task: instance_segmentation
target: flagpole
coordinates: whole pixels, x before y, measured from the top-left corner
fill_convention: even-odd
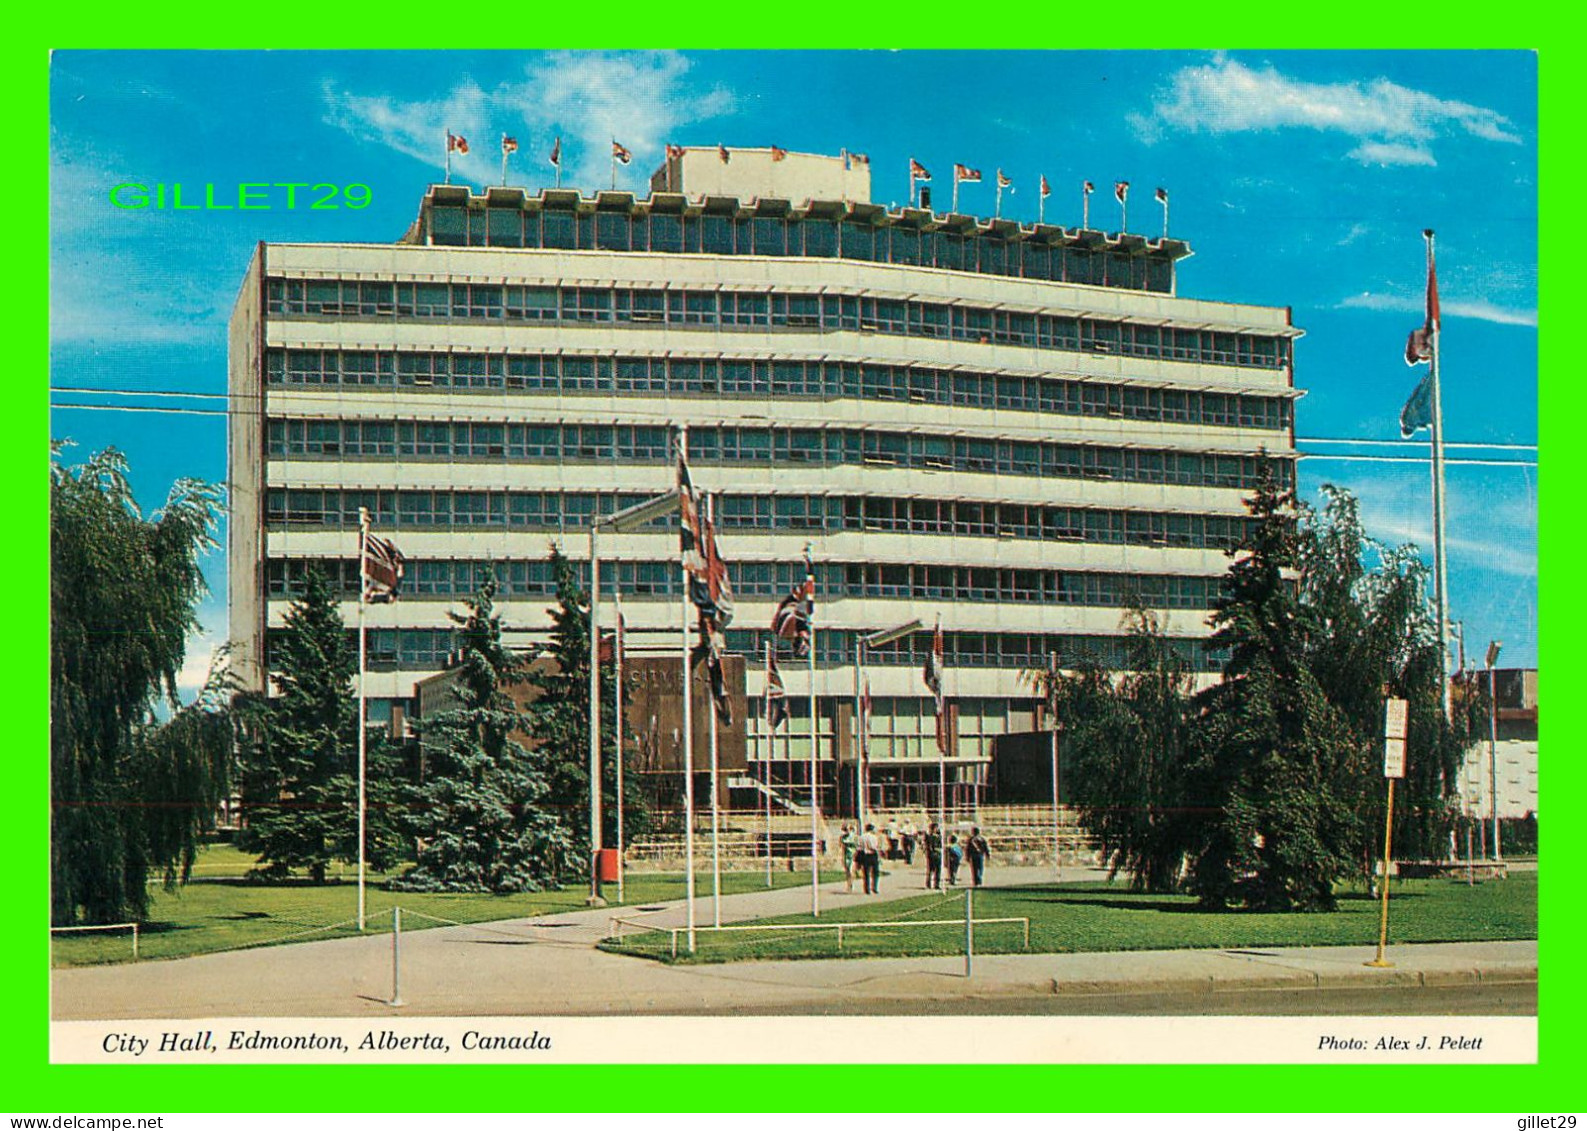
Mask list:
[[[712,865],[713,871],[713,926],[721,927],[721,873],[719,831],[719,717],[714,701],[710,713],[710,737],[709,750],[710,756]],[[714,525],[714,499],[707,495],[705,510],[706,523]]]
[[[1089,229],[1089,200],[1090,192],[1083,188],[1082,194],[1083,202],[1082,225],[1082,230]]]
[[[508,152],[504,142],[502,148],[501,180],[501,184],[505,189],[507,182],[507,166]]]
[[[617,159],[616,152],[616,145],[615,138],[613,138],[610,158],[611,172],[611,188],[615,192],[616,182]]]
[[[1432,326],[1431,358],[1432,418],[1431,434],[1433,491],[1436,607],[1442,703],[1446,720],[1451,716],[1452,696],[1448,672],[1448,581],[1446,556],[1444,447],[1442,423],[1440,376],[1441,360],[1440,340],[1441,319],[1435,311]],[[1429,287],[1433,286],[1435,266],[1434,231],[1427,228],[1424,232],[1429,272]]]
[[[1038,192],[1038,224],[1044,224],[1044,216],[1045,194],[1039,185]]]
[[[589,840],[590,890],[587,902],[592,907],[605,905],[600,893],[598,864],[602,841],[600,742],[600,689],[599,562],[598,532],[600,521],[598,514],[591,521],[589,533],[590,585],[589,610],[589,736],[588,759],[589,792]]]
[[[863,831],[863,728],[865,724],[864,709],[862,695],[863,641],[860,633],[856,633],[854,676],[854,717],[855,721],[853,745],[855,817],[859,830]]]
[[[370,520],[367,508],[359,508],[358,616],[358,647],[359,655],[357,748],[358,774],[358,870],[357,919],[359,932],[366,929],[366,817],[367,807],[366,784],[366,675],[366,581],[364,575]]]
[[[1000,219],[1001,200],[1002,188],[1003,188],[1001,171],[998,170],[996,176],[995,202],[994,219]]]
[[[947,862],[948,825],[946,818],[946,722],[943,716],[945,705],[943,682],[945,678],[945,662],[938,672],[938,684],[935,695],[937,741],[939,769],[939,794],[940,862],[939,883],[946,883],[948,875]],[[939,614],[933,641],[933,654],[941,631]]]
[[[616,635],[614,639],[614,656],[615,678],[614,703],[616,740],[616,779],[615,788],[618,903],[624,903],[624,747],[623,682],[624,623],[621,605],[620,587],[614,584],[614,599],[616,606]]]
[[[805,548],[807,569],[806,584],[809,607],[809,645],[808,656],[810,729],[811,745],[809,765],[810,772],[812,917],[819,917],[819,826],[820,820],[818,766],[818,731],[816,669],[815,585],[810,556],[811,547],[808,542]]]
[[[444,183],[449,185],[451,168],[450,170],[452,147],[452,136],[449,130],[446,131],[445,148],[445,174]]]
[[[680,611],[682,680],[682,729],[684,776],[685,827],[685,890],[688,951],[692,954],[696,948],[696,927],[693,826],[694,814],[694,795],[692,741],[692,692],[689,639],[690,579],[686,560],[680,557],[682,596]],[[680,424],[678,436],[680,463],[686,465],[687,451],[687,427]]]
[[[955,169],[953,177],[953,186],[951,196],[952,200],[951,211],[956,214],[958,213],[958,195],[960,180],[957,169]]]
[[[766,742],[762,754],[762,774],[765,786],[764,794],[766,841],[766,885],[770,889],[773,885],[772,850],[771,759],[776,730],[771,726],[771,677],[772,653],[775,646],[769,639],[765,645],[766,663],[766,688],[764,720],[766,724]]]
[[[1061,851],[1060,822],[1059,755],[1056,684],[1058,673],[1058,655],[1054,651],[1050,656],[1048,696],[1049,700],[1052,783],[1055,882],[1061,882]]]

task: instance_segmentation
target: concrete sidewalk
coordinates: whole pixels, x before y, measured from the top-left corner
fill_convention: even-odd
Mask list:
[[[1419,944],[1390,947],[1391,969],[1366,968],[1373,946],[975,956],[972,977],[965,977],[963,957],[772,961],[676,966],[595,950],[614,916],[658,927],[683,926],[687,907],[679,901],[404,933],[401,939],[403,1008],[384,1005],[391,994],[392,941],[389,934],[237,951],[186,959],[52,971],[53,1013],[57,1020],[261,1016],[520,1016],[875,1011],[879,1003],[906,1013],[912,1005],[968,999],[1019,999],[1059,995],[1216,993],[1261,989],[1424,987],[1536,982],[1536,942]],[[811,890],[806,886],[722,897],[723,923],[809,911]],[[822,910],[837,910],[861,901],[905,899],[922,893],[918,874],[883,878],[882,896],[847,895],[841,883],[821,885]],[[1050,867],[989,870],[989,887],[1051,881]],[[696,900],[697,925],[713,922],[710,894]],[[1078,869],[1065,869],[1065,879],[1083,878]]]

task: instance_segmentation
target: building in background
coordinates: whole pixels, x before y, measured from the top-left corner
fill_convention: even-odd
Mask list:
[[[866,159],[712,147],[675,150],[651,181],[651,194],[431,186],[407,235],[397,244],[261,244],[249,266],[231,324],[231,633],[243,678],[262,685],[271,635],[307,569],[318,566],[337,579],[353,623],[358,509],[410,559],[402,600],[369,608],[372,719],[411,705],[416,682],[442,669],[454,643],[446,614],[493,572],[510,643],[532,648],[549,629],[550,542],[580,560],[590,520],[672,488],[676,430],[684,425],[695,485],[710,496],[739,604],[727,643],[746,660],[749,774],[787,795],[800,793],[811,746],[805,663],[783,656],[791,726],[773,741],[764,733],[762,656],[775,604],[802,580],[807,542],[815,564],[819,775],[827,811],[853,804],[857,637],[919,617],[928,630],[866,655],[872,705],[867,746],[871,805],[936,805],[938,758],[932,702],[920,673],[939,616],[945,643],[949,791],[956,802],[978,798],[996,736],[1040,724],[1026,671],[1090,654],[1118,663],[1124,610],[1136,602],[1157,610],[1201,671],[1215,671],[1205,618],[1243,524],[1242,498],[1266,471],[1294,483],[1292,327],[1288,310],[1180,297],[1175,269],[1191,251],[1184,242],[872,204]],[[602,599],[620,587],[634,652],[677,652],[680,592],[676,516],[637,533],[602,535]]]
[[[1499,818],[1508,819],[1536,815],[1538,807],[1538,674],[1537,669],[1496,669],[1494,673],[1497,741],[1493,745],[1493,758],[1490,762],[1490,721],[1484,716],[1478,728],[1478,739],[1467,751],[1461,766],[1459,788],[1464,814],[1483,819],[1492,819],[1495,794]],[[1485,700],[1488,686],[1487,671],[1474,669],[1463,677]]]

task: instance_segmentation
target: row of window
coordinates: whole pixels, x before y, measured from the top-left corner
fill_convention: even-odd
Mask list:
[[[464,353],[315,349],[271,349],[266,356],[266,378],[271,386],[417,389],[657,396],[701,395],[870,400],[1276,430],[1288,428],[1292,420],[1291,402],[1284,398],[1095,383],[1070,379],[939,370],[934,368],[837,361]]]
[[[946,667],[1017,670],[1045,669],[1054,653],[1062,666],[1071,666],[1091,659],[1115,670],[1127,665],[1127,639],[1118,636],[1050,634],[943,631],[943,654]],[[371,668],[435,669],[443,667],[458,647],[458,638],[450,628],[367,629],[367,656]],[[918,633],[892,644],[866,650],[868,665],[922,667],[932,647],[931,633]],[[818,630],[816,634],[816,660],[822,666],[852,664],[858,634],[853,630]],[[788,642],[777,640],[769,631],[732,628],[725,633],[727,650],[750,657],[762,658],[767,643],[777,644],[786,659]],[[1198,671],[1216,671],[1226,655],[1203,640],[1175,638],[1171,645]],[[270,629],[267,635],[267,661],[275,668],[281,629]],[[356,649],[356,633],[348,633],[348,651]]]
[[[1241,516],[864,496],[749,495],[726,494],[715,497],[715,518],[720,529],[828,533],[864,531],[1226,549],[1240,545],[1249,521]],[[584,533],[596,514],[609,515],[650,497],[633,493],[314,489],[272,489],[267,493],[266,522],[271,529],[357,529],[360,509],[367,510],[375,527],[383,531],[420,530],[446,531],[482,529]],[[652,522],[653,530],[676,530],[675,515]]]
[[[418,283],[336,279],[314,280],[272,278],[267,285],[269,314],[351,318],[388,318],[681,327],[725,329],[845,330],[1268,369],[1281,368],[1289,362],[1289,340],[1274,336],[1140,324],[1106,319],[1000,310],[970,305],[848,295],[469,283]]]
[[[759,428],[725,425],[690,428],[689,460],[699,464],[761,464],[822,466],[867,465],[1050,478],[1106,480],[1250,489],[1269,467],[1283,487],[1293,483],[1293,461],[1259,454],[1245,455],[1114,447],[837,428]],[[274,458],[391,458],[483,462],[564,461],[663,463],[672,457],[672,430],[659,426],[488,423],[463,421],[397,421],[273,418],[268,423],[267,455]]]
[[[643,214],[609,211],[578,213],[553,209],[489,208],[483,210],[434,204],[426,209],[430,242],[435,245],[794,257],[839,258],[1167,293],[1173,290],[1173,262],[1170,257],[1053,244],[1034,238],[1010,239],[983,231],[920,230],[912,226],[844,221],[810,217]]]
[[[1222,578],[1214,577],[867,563],[821,563],[815,567],[819,600],[911,598],[963,602],[1056,604],[1081,606],[1207,609],[1221,590]],[[403,591],[415,597],[467,598],[494,577],[501,599],[547,598],[555,595],[555,580],[548,560],[417,559],[406,562]],[[343,599],[355,600],[359,582],[357,560],[274,558],[267,562],[267,589],[272,597],[299,597],[310,569],[328,575]],[[603,592],[619,591],[633,597],[675,597],[682,594],[681,571],[676,561],[614,561],[602,566]],[[727,564],[734,591],[740,598],[779,598],[804,581],[803,562],[735,562]],[[587,566],[581,567],[581,583],[587,585]]]

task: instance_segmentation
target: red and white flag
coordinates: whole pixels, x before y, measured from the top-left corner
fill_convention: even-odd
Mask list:
[[[519,148],[517,140],[510,136],[503,134],[501,140],[501,148],[504,155],[515,153]]]
[[[665,147],[665,154],[667,159],[681,159],[684,155],[684,147],[668,143]]]
[[[1157,201],[1166,205],[1169,201],[1169,197],[1167,191],[1160,187],[1156,189],[1155,198]]]
[[[719,158],[722,163],[726,164],[730,162],[730,153],[725,145],[719,143],[718,150]]]
[[[1407,343],[1405,356],[1408,366],[1430,361],[1433,356],[1433,338],[1440,326],[1440,314],[1436,275],[1436,261],[1431,240],[1432,232],[1428,230],[1423,233],[1427,241],[1427,276],[1424,324],[1411,332]]]
[[[973,169],[961,164],[954,164],[954,171],[955,181],[961,183],[978,183],[982,180],[980,170]]]
[[[1040,178],[1040,196],[1044,198],[1051,195],[1051,186],[1043,174]]]
[[[1124,181],[1115,182],[1114,191],[1116,199],[1122,204],[1126,202],[1130,182]]]
[[[465,138],[459,135],[455,135],[448,131],[447,134],[447,145],[448,153],[455,152],[466,155],[469,150],[468,142]]]
[[[560,137],[556,137],[552,149],[549,156],[549,163],[559,168],[561,156],[561,146]]]
[[[770,150],[772,161],[777,162],[783,161],[788,155],[787,150],[771,145]]]
[[[869,165],[869,159],[867,155],[862,153],[852,153],[848,155],[851,163],[855,165]]]
[[[910,176],[912,181],[931,181],[931,175],[927,169],[915,159],[912,156],[909,161],[910,171]]]
[[[396,601],[405,569],[405,558],[389,540],[382,539],[366,532],[361,539],[361,574],[363,579],[362,596],[365,603],[389,603]]]
[[[612,156],[615,161],[626,166],[631,163],[632,155],[628,149],[613,139],[612,144]]]
[[[936,712],[936,738],[939,751],[946,755],[947,749],[947,735],[945,719],[944,677],[945,665],[943,635],[939,619],[934,633],[932,649],[923,671],[924,682],[933,695]]]
[[[1095,191],[1095,187],[1093,183],[1088,180],[1083,183],[1083,194],[1088,195]]]
[[[1000,188],[1012,188],[1012,180],[1004,174],[1001,169],[997,169],[997,186]]]

